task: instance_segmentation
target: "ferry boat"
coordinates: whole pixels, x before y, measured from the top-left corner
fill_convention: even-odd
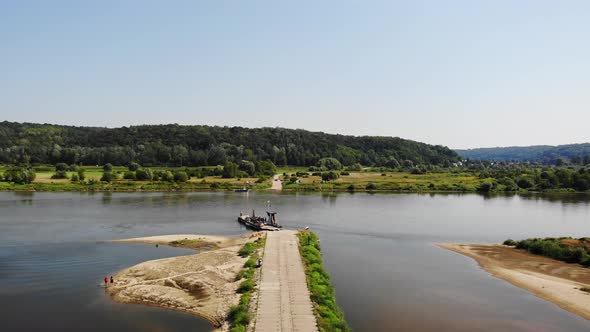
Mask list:
[[[242,213],[238,216],[237,221],[247,227],[257,231],[277,231],[283,227],[277,223],[277,213],[273,211],[266,211],[268,218],[260,216],[256,216],[254,209],[251,216]]]

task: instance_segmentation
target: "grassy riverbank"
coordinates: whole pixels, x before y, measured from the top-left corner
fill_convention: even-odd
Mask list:
[[[241,294],[239,304],[231,307],[228,318],[230,322],[230,332],[244,332],[251,321],[250,308],[250,304],[255,282],[254,280],[257,270],[256,268],[259,256],[257,251],[263,249],[265,244],[265,238],[262,237],[254,242],[246,243],[238,253],[242,257],[249,257],[241,270],[236,277],[237,281],[242,280],[237,290],[238,293]]]
[[[331,283],[328,272],[324,269],[317,235],[309,231],[303,231],[298,234],[300,251],[305,267],[307,282],[314,308],[314,313],[318,322],[319,331],[351,331],[344,318],[343,312],[341,311],[336,302],[334,289]]]

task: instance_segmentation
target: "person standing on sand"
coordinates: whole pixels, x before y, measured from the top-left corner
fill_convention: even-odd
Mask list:
[[[108,285],[109,280],[108,277],[106,277],[104,278],[105,286],[106,288]]]
[[[111,276],[110,279],[110,283],[113,283],[114,281],[113,276]]]

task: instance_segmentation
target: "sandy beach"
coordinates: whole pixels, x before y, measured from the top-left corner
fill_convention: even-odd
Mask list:
[[[234,280],[247,258],[239,257],[238,252],[245,242],[256,240],[260,234],[255,233],[236,238],[230,238],[190,234],[166,235],[120,240],[115,241],[120,242],[136,242],[167,245],[175,241],[185,241],[190,248],[194,242],[206,249],[196,254],[155,260],[144,262],[121,271],[114,276],[115,282],[106,289],[115,301],[125,303],[134,303],[158,306],[170,309],[182,311],[200,316],[210,321],[213,325],[224,331],[227,327],[225,321],[226,315],[230,306],[239,302],[239,294],[235,294],[240,281]]]
[[[436,244],[441,247],[470,257],[476,260],[482,268],[496,277],[507,281],[516,286],[527,290],[539,297],[551,302],[568,311],[590,320],[590,293],[580,290],[584,287],[590,288],[590,270],[578,264],[570,264],[541,256],[529,254],[525,251],[501,245],[451,244]]]

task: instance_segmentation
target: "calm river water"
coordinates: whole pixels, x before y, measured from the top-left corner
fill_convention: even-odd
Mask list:
[[[193,253],[187,250],[147,245],[104,242],[113,239],[177,233],[197,233],[233,236],[248,232],[234,221],[240,210],[264,212],[266,202],[270,200],[279,213],[279,221],[288,228],[309,226],[320,235],[324,258],[337,292],[337,299],[353,329],[361,331],[589,331],[590,323],[503,281],[492,277],[469,258],[435,247],[436,242],[496,243],[509,238],[552,236],[590,236],[590,195],[528,196],[498,196],[426,194],[356,194],[186,193],[4,193],[0,195],[0,319],[2,331],[206,331],[212,328],[207,322],[189,315],[141,305],[125,305],[113,303],[99,286],[101,279],[123,268],[146,260]]]

